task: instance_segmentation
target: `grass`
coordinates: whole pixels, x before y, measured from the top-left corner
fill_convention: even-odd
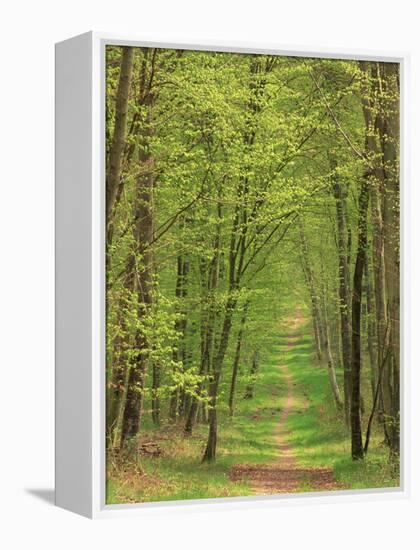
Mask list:
[[[278,450],[274,434],[284,404],[287,391],[282,372],[278,367],[281,362],[285,363],[293,377],[295,406],[287,421],[289,433],[288,442],[293,447],[299,467],[331,467],[340,489],[356,489],[382,487],[395,487],[399,485],[398,476],[388,463],[388,452],[381,443],[382,437],[378,427],[373,431],[368,457],[363,461],[353,462],[350,457],[350,438],[341,418],[335,409],[330,390],[326,369],[318,365],[313,356],[312,342],[309,325],[302,325],[292,347],[288,345],[287,324],[282,329],[283,334],[272,347],[268,358],[261,367],[255,390],[255,397],[250,400],[241,399],[239,390],[235,415],[232,419],[227,415],[226,395],[221,395],[218,412],[219,418],[218,458],[215,464],[201,464],[201,458],[206,442],[207,426],[197,425],[192,437],[184,438],[181,425],[165,425],[158,430],[149,426],[144,431],[143,439],[157,443],[163,454],[159,457],[140,457],[135,461],[123,464],[109,460],[107,487],[107,504],[167,500],[180,500],[253,495],[251,487],[245,483],[230,481],[229,470],[235,464],[267,464],[278,459]],[[303,481],[299,491],[311,490]],[[369,410],[369,395],[365,395],[366,409]]]
[[[157,430],[149,427],[142,436],[148,441],[155,441],[163,451],[162,457],[139,457],[138,461],[122,465],[109,461],[107,485],[107,504],[129,502],[146,502],[165,500],[178,500],[253,495],[252,489],[246,483],[232,482],[229,478],[229,470],[234,464],[245,463],[249,464],[266,463],[276,460],[278,451],[274,436],[274,429],[279,420],[287,389],[282,382],[282,374],[278,367],[280,349],[278,345],[273,347],[269,357],[261,369],[261,374],[255,384],[255,395],[253,399],[245,400],[241,398],[241,390],[238,394],[234,417],[229,419],[225,395],[221,395],[218,412],[219,424],[218,454],[216,464],[201,464],[201,458],[205,447],[207,435],[207,426],[199,425],[195,428],[193,437],[183,437],[182,424],[163,426]]]
[[[287,424],[290,431],[288,441],[294,448],[298,464],[304,467],[329,467],[333,469],[334,476],[341,489],[353,489],[393,487],[399,487],[399,477],[393,466],[389,463],[389,453],[383,442],[383,435],[378,425],[374,426],[367,457],[361,461],[352,461],[350,454],[350,435],[340,415],[336,410],[332,397],[326,369],[319,365],[313,355],[312,339],[308,334],[309,330],[308,326],[303,325],[294,347],[284,354],[284,359],[294,379],[294,392],[300,406],[289,416]],[[366,417],[371,407],[370,394],[364,395],[366,413],[363,419],[366,425]],[[284,352],[287,348],[287,340],[283,337],[282,346]],[[365,387],[369,387],[366,379]]]

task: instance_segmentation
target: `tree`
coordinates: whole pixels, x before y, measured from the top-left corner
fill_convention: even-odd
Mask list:
[[[326,403],[338,420],[347,424],[354,459],[363,458],[374,430],[383,430],[393,458],[399,459],[399,287],[398,68],[392,64],[160,49],[110,46],[107,50],[107,288],[107,448],[121,454],[121,460],[137,460],[136,448],[145,439],[170,432],[176,437],[195,436],[189,443],[206,463],[217,460],[220,433],[227,418],[233,427],[243,407],[256,407],[260,379],[289,303],[309,308],[314,352],[328,387]],[[364,446],[361,428],[368,425]],[[370,377],[364,377],[364,365],[369,365]],[[375,415],[381,420],[380,427],[372,422]]]

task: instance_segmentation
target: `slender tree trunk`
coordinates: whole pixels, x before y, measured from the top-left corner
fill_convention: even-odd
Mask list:
[[[322,362],[323,354],[322,321],[318,294],[317,293],[314,275],[312,268],[310,264],[307,241],[302,219],[299,217],[299,227],[301,246],[302,262],[303,270],[311,301],[311,308],[314,334],[317,357]]]
[[[399,190],[398,151],[399,129],[398,80],[398,65],[388,63],[386,69],[377,63],[359,62],[370,87],[372,99],[368,99],[368,92],[363,100],[363,104],[366,126],[369,130],[367,137],[367,148],[371,156],[374,179],[371,186],[373,233],[373,263],[378,350],[377,354],[378,366],[383,365],[382,381],[379,398],[379,410],[384,412],[379,417],[384,426],[385,439],[390,448],[391,455],[398,454],[399,440],[399,350],[397,354],[397,362],[394,361],[395,352],[387,353],[390,345],[393,351],[399,349]]]
[[[180,363],[184,370],[186,366],[186,345],[185,341],[187,329],[187,314],[185,307],[184,301],[187,296],[187,281],[189,270],[189,262],[180,254],[177,259],[177,274],[175,294],[178,304],[178,310],[180,317],[175,322],[175,330],[180,335],[177,349],[174,349],[173,354],[173,359],[176,363]],[[176,420],[179,410],[179,389],[177,386],[172,392],[170,401],[169,412],[169,416],[172,420]],[[177,365],[175,369],[179,368]]]
[[[126,142],[127,120],[129,95],[132,78],[134,54],[135,48],[124,46],[122,50],[119,81],[116,98],[115,119],[114,131],[108,157],[107,170],[106,193],[106,210],[107,228],[112,224],[112,213],[116,198],[120,182],[122,161],[124,149]]]
[[[161,377],[160,376],[160,366],[154,363],[152,369],[152,393],[151,391],[152,398],[151,402],[152,410],[152,418],[153,422],[156,426],[160,426],[160,399],[159,395],[160,381]]]
[[[119,325],[121,329],[114,344],[114,365],[111,375],[111,382],[112,390],[107,396],[107,416],[108,424],[112,429],[111,441],[114,448],[119,448],[121,444],[121,439],[124,409],[126,404],[130,371],[132,364],[132,360],[130,356],[130,351],[133,346],[133,341],[128,329],[126,322],[126,317],[128,314],[126,303],[131,297],[134,291],[134,258],[131,254],[127,259],[122,284],[122,289],[118,301],[118,307]]]
[[[153,132],[153,117],[154,95],[149,91],[145,101],[147,112],[142,138],[139,149],[139,173],[136,183],[136,196],[134,218],[136,222],[134,230],[134,239],[135,243],[134,258],[135,289],[137,293],[138,303],[138,316],[140,321],[145,320],[150,313],[153,302],[154,268],[154,260],[152,244],[154,236],[154,208],[153,204],[154,182],[154,159],[151,153],[149,145]],[[136,360],[130,371],[129,384],[123,419],[121,445],[138,434],[140,427],[143,403],[145,379],[148,363],[147,351],[149,346],[143,329],[139,328],[135,336]],[[142,70],[146,70],[145,62]]]
[[[220,251],[221,229],[220,224],[217,227],[214,239],[213,252],[213,256],[209,266],[209,270],[208,279],[206,275],[207,262],[203,261],[200,262],[200,273],[202,290],[201,331],[201,357],[199,375],[201,378],[210,373],[210,367],[213,354],[215,326],[218,308],[217,302],[215,294],[219,285],[220,273]],[[184,430],[187,435],[191,435],[199,411],[200,403],[202,406],[203,420],[206,419],[207,410],[206,405],[202,402],[204,386],[203,381],[200,381],[196,391],[196,395],[192,398],[186,421]],[[219,205],[218,212],[218,217],[221,218],[221,209]]]
[[[343,405],[339,388],[337,383],[335,371],[335,364],[331,349],[328,326],[327,313],[325,303],[325,290],[324,295],[323,305],[321,306],[317,292],[314,274],[310,263],[308,247],[302,220],[299,221],[301,246],[303,269],[308,288],[310,293],[313,313],[316,320],[316,324],[319,328],[320,345],[323,358],[326,364],[331,388],[336,406],[338,410],[342,410]]]
[[[219,382],[223,363],[229,340],[232,323],[233,314],[236,307],[236,298],[230,296],[227,301],[222,329],[217,353],[214,362],[212,372],[212,382],[210,383],[209,400],[209,434],[207,443],[203,458],[203,462],[211,462],[215,460],[216,456],[217,434],[217,398]]]
[[[202,290],[201,335],[201,360],[199,373],[200,377],[210,373],[213,353],[215,324],[217,316],[218,306],[216,296],[216,292],[219,285],[220,273],[221,269],[220,262],[221,230],[220,224],[218,224],[216,230],[213,247],[213,256],[209,266],[209,271],[208,280],[206,277],[206,262],[200,262],[200,271]],[[196,396],[192,398],[188,412],[184,430],[188,436],[192,433],[193,426],[196,420],[202,396],[204,385],[202,381],[200,381],[196,392]],[[216,403],[218,383],[218,373],[214,371],[212,380],[209,387],[209,407],[215,409]],[[209,438],[210,446],[215,449],[216,443],[213,443],[213,437],[217,437],[217,413],[209,411],[209,419],[211,418],[212,425],[209,429]],[[222,216],[221,203],[218,203],[217,210],[217,216],[220,220]]]
[[[366,262],[367,234],[367,214],[369,199],[369,187],[373,188],[378,175],[378,170],[371,167],[364,175],[360,192],[358,208],[358,244],[353,283],[352,306],[352,391],[351,414],[352,455],[353,460],[363,459],[364,453],[362,438],[361,415],[361,394],[360,389],[361,367],[361,310],[363,274]],[[375,139],[372,135],[373,125],[373,106],[371,102],[371,85],[369,77],[370,67],[370,62],[360,62],[360,66],[367,79],[362,88],[362,107],[365,123],[365,150],[368,160],[372,162],[373,155],[376,151]]]
[[[382,153],[384,174],[383,198],[384,245],[386,295],[389,320],[392,372],[389,378],[388,385],[391,389],[390,407],[386,414],[390,413],[388,426],[391,455],[398,455],[399,451],[400,365],[400,339],[399,254],[399,125],[399,64],[390,63],[380,65],[381,101],[381,107],[378,125]]]
[[[256,349],[252,356],[251,366],[250,371],[250,381],[246,387],[244,395],[244,399],[253,399],[254,395],[255,383],[255,378],[257,374],[259,365],[259,353]]]
[[[352,306],[352,378],[351,382],[352,386],[351,413],[351,453],[354,460],[362,459],[364,455],[362,436],[361,413],[361,313],[362,291],[363,275],[365,263],[367,240],[367,212],[369,197],[369,175],[366,175],[363,180],[360,193],[359,200],[358,244],[353,281]]]
[[[240,327],[238,333],[232,372],[228,403],[229,407],[229,416],[233,416],[234,412],[234,402],[236,386],[237,378],[238,374],[241,351],[242,342],[246,320],[249,303],[248,301],[244,307],[243,314],[241,318]]]
[[[115,119],[114,128],[107,157],[106,204],[107,250],[106,255],[107,275],[110,269],[110,263],[109,248],[111,244],[114,209],[117,193],[121,187],[122,165],[124,150],[126,144],[127,130],[128,107],[132,78],[134,54],[134,47],[122,47],[120,67],[120,73],[115,103]],[[122,426],[122,409],[125,405],[127,390],[127,384],[129,376],[129,370],[123,359],[125,354],[126,338],[120,336],[116,338],[115,347],[117,365],[113,368],[111,375],[111,382],[112,390],[107,393],[107,426],[113,426],[111,438],[113,446],[119,445]],[[124,307],[120,303],[120,322],[124,326]],[[108,277],[107,279],[107,293],[109,289]],[[129,284],[130,291],[133,284]]]
[[[112,357],[107,358],[107,363],[111,366],[107,370],[106,414],[107,435],[113,440],[114,438],[112,434],[115,430],[117,424],[118,410],[121,398],[125,388],[125,378],[128,371],[125,359],[124,349],[126,329],[125,325],[123,300],[119,300],[118,317],[118,325],[122,329],[116,336],[113,343]]]
[[[210,404],[208,412],[209,428],[207,443],[202,462],[214,462],[216,457],[217,437],[218,433],[217,416],[217,395],[220,376],[220,372],[217,372],[209,386],[209,398]]]
[[[311,298],[311,313],[315,345],[315,350],[317,359],[320,363],[322,360],[321,337],[320,332],[320,328],[318,324],[317,317],[316,306]]]
[[[121,446],[121,441],[123,421],[123,417],[126,404],[129,384],[130,368],[126,368],[125,374],[123,382],[123,388],[120,396],[119,396],[115,426],[112,435],[112,447],[115,449],[119,449]]]
[[[368,254],[366,254],[365,261],[365,282],[366,296],[367,318],[367,329],[368,349],[370,365],[370,375],[372,398],[374,400],[376,392],[378,375],[377,349],[375,319],[375,310],[374,301],[369,266],[369,259]]]
[[[172,421],[176,421],[177,419],[178,404],[179,394],[179,388],[177,387],[173,389],[171,394],[169,406],[169,417]]]
[[[200,380],[196,391],[196,395],[192,397],[185,424],[184,430],[187,435],[192,435],[193,427],[196,421],[202,396],[204,385],[204,383]],[[208,332],[208,328],[207,327],[202,337],[203,339],[199,374],[200,378],[206,375],[208,371],[208,367],[210,363],[210,336]]]
[[[391,411],[392,396],[390,383],[391,363],[391,355],[386,353],[389,345],[389,334],[387,330],[388,324],[388,313],[386,305],[385,267],[383,233],[383,225],[382,210],[379,189],[382,173],[378,170],[377,175],[371,186],[371,206],[373,225],[373,251],[372,255],[373,263],[374,295],[375,299],[376,321],[377,357],[377,371],[383,363],[383,374],[379,397],[379,418],[384,430],[385,440],[389,445],[390,439],[389,430],[387,426],[385,411]],[[383,360],[386,355],[386,361]]]
[[[351,328],[350,309],[351,305],[350,294],[350,278],[348,256],[348,238],[347,223],[345,214],[346,208],[346,199],[342,184],[339,180],[337,175],[334,175],[333,190],[336,203],[336,210],[338,245],[338,253],[339,267],[338,271],[339,289],[339,300],[342,358],[344,374],[344,416],[347,427],[350,425],[351,376]]]
[[[329,328],[327,306],[327,290],[324,282],[323,299],[323,309],[321,321],[321,330],[323,346],[327,364],[328,375],[331,389],[333,394],[336,407],[338,411],[342,411],[343,407],[343,403],[340,390],[336,378],[336,370],[335,363],[331,348],[329,333]]]

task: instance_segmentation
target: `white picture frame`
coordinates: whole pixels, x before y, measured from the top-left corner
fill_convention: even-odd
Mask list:
[[[56,488],[56,505],[90,518],[150,513],[163,507],[174,507],[178,510],[193,506],[210,510],[214,505],[229,508],[298,504],[303,498],[312,502],[351,500],[391,498],[406,498],[409,494],[410,481],[409,448],[409,392],[410,362],[406,352],[409,348],[407,324],[409,316],[408,275],[409,180],[408,167],[408,142],[409,122],[406,109],[409,99],[409,56],[405,53],[387,53],[358,50],[309,49],[279,44],[234,43],[221,41],[198,44],[176,42],[146,41],[103,33],[90,32],[56,44]],[[193,501],[107,505],[105,501],[105,166],[104,158],[105,98],[105,45],[122,45],[297,56],[373,60],[399,63],[401,68],[401,284],[402,334],[401,359],[403,363],[401,386],[401,483],[400,488],[270,496],[221,498]]]

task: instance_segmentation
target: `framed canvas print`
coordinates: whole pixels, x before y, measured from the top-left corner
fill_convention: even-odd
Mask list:
[[[88,33],[56,45],[56,504],[92,518],[161,504],[277,502],[280,497],[347,498],[381,492],[404,493],[406,477],[404,417],[406,364],[403,360],[403,270],[400,221],[405,189],[404,117],[406,57],[365,53],[287,50],[281,47],[211,44],[194,45],[153,43]]]

